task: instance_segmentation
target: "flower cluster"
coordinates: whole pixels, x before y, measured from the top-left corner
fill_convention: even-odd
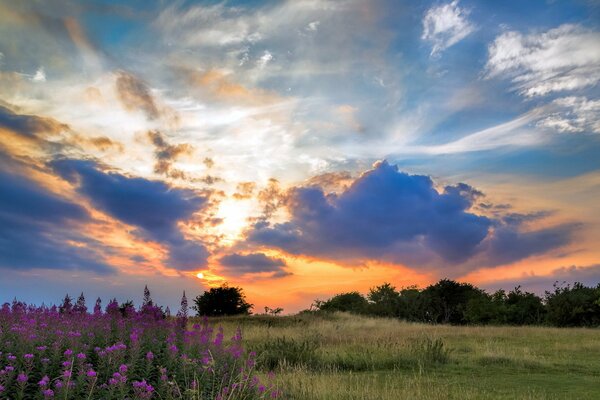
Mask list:
[[[112,300],[103,313],[98,303],[91,314],[84,306],[36,307],[15,301],[0,308],[0,399],[153,399],[262,399],[279,397],[279,392],[269,384],[261,384],[254,373],[255,354],[243,351],[240,331],[231,340],[225,340],[222,329],[214,329],[206,320],[192,326],[187,325],[187,316],[170,317],[153,304],[146,304],[138,311],[131,305],[121,307]]]

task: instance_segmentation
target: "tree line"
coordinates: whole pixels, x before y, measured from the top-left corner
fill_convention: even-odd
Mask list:
[[[491,294],[468,283],[461,283],[447,279],[443,279],[423,289],[414,286],[398,290],[388,282],[373,288],[364,296],[356,291],[337,294],[326,301],[316,300],[311,307],[312,311],[323,312],[342,311],[359,314],[384,317],[397,318],[408,321],[462,325],[468,324],[523,325],[547,325],[563,327],[572,326],[600,326],[600,283],[595,287],[588,287],[579,282],[572,285],[560,285],[556,283],[553,291],[547,291],[543,297],[523,290],[519,286],[509,292],[499,290]]]

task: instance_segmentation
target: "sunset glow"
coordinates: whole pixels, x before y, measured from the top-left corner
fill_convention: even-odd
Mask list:
[[[291,1],[271,2],[137,2],[120,5],[110,2],[46,2],[0,0],[0,304],[16,296],[35,304],[57,302],[66,294],[139,301],[144,285],[150,287],[158,303],[176,307],[183,289],[190,298],[225,283],[243,288],[256,313],[267,307],[282,307],[286,313],[309,308],[312,302],[342,292],[361,291],[388,281],[397,287],[424,286],[446,277],[492,289],[519,286],[541,293],[556,281],[598,283],[600,273],[600,13],[591,2],[526,2],[518,12],[502,2]]]

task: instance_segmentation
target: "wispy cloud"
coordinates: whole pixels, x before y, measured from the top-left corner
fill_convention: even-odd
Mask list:
[[[561,132],[572,133],[581,133],[585,132],[592,133],[600,133],[600,100],[590,100],[585,97],[571,96],[557,99],[552,102],[554,110],[542,119],[537,122],[536,126]]]
[[[459,7],[457,0],[447,4],[432,7],[426,13],[422,21],[423,27],[422,39],[431,43],[432,48],[431,52],[431,56],[435,56],[462,40],[476,30],[475,25],[468,20],[469,10]]]
[[[577,25],[571,24],[566,24],[542,33],[523,34],[516,31],[508,31],[497,37],[489,47],[489,56],[486,67],[487,77],[506,77],[510,79],[521,95],[528,97],[542,96],[555,92],[569,91],[597,85],[600,81],[600,32]]]

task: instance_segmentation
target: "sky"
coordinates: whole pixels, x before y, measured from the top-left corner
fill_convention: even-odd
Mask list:
[[[596,1],[398,1],[394,0],[186,1],[0,1],[0,303],[16,298],[33,303],[57,303],[66,294],[140,302],[146,284],[157,303],[176,307],[184,289],[189,299],[223,283],[243,288],[254,309],[282,307],[286,313],[308,308],[313,301],[346,291],[362,291],[388,281],[397,287],[424,286],[446,277],[491,290],[517,286],[543,294],[556,282],[600,283],[600,3]]]

